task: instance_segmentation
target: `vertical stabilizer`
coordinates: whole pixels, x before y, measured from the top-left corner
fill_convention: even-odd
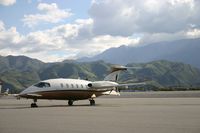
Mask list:
[[[127,67],[123,66],[120,66],[116,65],[111,67],[111,71],[109,75],[108,75],[103,79],[106,81],[111,81],[116,82],[118,80],[119,74],[122,70],[123,71],[127,70]]]

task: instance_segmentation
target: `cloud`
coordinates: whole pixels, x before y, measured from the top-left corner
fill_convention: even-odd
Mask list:
[[[139,43],[139,38],[135,38],[118,36],[114,36],[106,35],[96,36],[91,32],[93,24],[93,19],[78,19],[72,24],[66,24],[54,27],[50,29],[39,31],[31,32],[26,35],[22,35],[17,31],[15,27],[13,27],[6,29],[2,21],[0,21],[0,53],[4,55],[12,54],[13,55],[24,55],[42,60],[46,62],[57,61],[64,59],[70,58],[74,58],[93,55],[103,51],[111,47],[117,47],[123,44],[130,45],[135,45]]]
[[[156,0],[116,0],[118,1],[112,0],[96,0],[98,1],[93,1],[91,7],[89,11],[90,16],[94,22],[94,33],[98,35],[109,34],[111,35],[130,36],[135,33],[172,33],[179,32],[183,30],[190,28],[191,24],[196,26],[196,28],[199,28],[200,18],[198,12],[200,12],[200,1],[196,0],[164,0],[160,1]]]
[[[15,2],[16,4],[16,0],[0,0],[0,4],[5,6],[9,6],[14,4]]]
[[[101,36],[96,36],[94,37],[90,40],[86,41],[82,48],[84,50],[80,51],[81,53],[77,55],[77,57],[90,56],[92,56],[100,53],[110,48],[117,47],[121,46],[122,45],[137,46],[139,44],[140,40],[140,38],[139,37],[135,38],[119,36],[103,35]]]
[[[1,20],[0,22],[0,31],[3,31],[4,29],[4,24]]]
[[[149,33],[143,34],[141,38],[139,43],[143,45],[145,45],[157,42],[170,41],[185,39],[200,38],[200,29],[192,29],[187,30],[174,33],[155,33],[151,34]]]
[[[186,36],[190,38],[199,38],[200,36],[200,29],[194,29],[192,30],[188,30],[190,31],[186,32]]]
[[[57,23],[61,21],[66,18],[70,17],[72,14],[70,10],[68,9],[59,9],[56,3],[46,4],[48,3],[39,3],[37,7],[38,9],[41,13],[37,14],[34,14],[24,15],[24,18],[21,20],[25,23],[23,24],[29,27],[32,27],[39,24],[40,23],[45,23],[43,22],[52,23]]]
[[[124,36],[102,35],[96,35],[92,32],[93,24],[94,23],[92,19],[77,19],[74,23],[70,24],[65,24],[54,27],[46,30],[40,31],[31,32],[26,35],[23,35],[18,32],[15,27],[11,27],[7,29],[5,28],[4,23],[0,20],[0,51],[1,55],[10,55],[8,54],[17,55],[25,55],[30,57],[39,59],[46,62],[59,61],[66,59],[74,59],[85,56],[92,56],[112,47],[118,47],[122,45],[137,46],[141,44],[148,44],[154,42],[174,40],[185,38],[191,38],[200,37],[200,29],[196,29],[192,30],[190,29],[174,33],[147,33],[139,35],[131,36]]]
[[[8,29],[5,29],[4,24],[1,20],[0,22],[0,48],[1,50],[11,47],[14,49],[17,49],[21,47],[20,44],[18,44],[21,40],[23,38],[20,34],[20,33],[17,32],[15,27],[12,27]]]
[[[31,32],[25,35],[20,34],[15,27],[7,28],[1,20],[0,23],[0,53],[4,55],[12,54],[13,55],[24,55],[42,60],[46,62],[57,61],[65,59],[69,59],[86,56],[92,56],[112,47],[118,47],[122,45],[137,46],[155,42],[176,40],[186,38],[195,38],[200,37],[200,18],[198,13],[200,12],[200,2],[196,0],[165,0],[161,1],[155,0],[143,0],[145,1],[135,0],[93,0],[89,12],[90,18],[86,19],[77,19],[73,22],[55,26],[48,29]],[[68,10],[59,9],[55,3],[50,4],[40,3],[37,7],[40,12],[39,14],[35,14],[25,15],[23,19],[24,24],[30,27],[32,27],[41,23],[57,23],[61,21],[65,18],[69,17],[73,14]]]

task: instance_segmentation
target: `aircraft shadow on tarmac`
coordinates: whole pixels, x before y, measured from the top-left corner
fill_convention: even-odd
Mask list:
[[[59,107],[63,107],[67,108],[71,107],[69,108],[76,107],[99,107],[102,105],[99,104],[94,105],[96,106],[92,106],[88,104],[75,105],[71,106],[65,105],[43,105],[39,106],[36,108],[32,108],[29,106],[24,106],[26,105],[23,106],[20,104],[21,105],[15,104],[11,105],[9,105],[1,106],[0,109],[31,109],[44,108],[48,108]]]

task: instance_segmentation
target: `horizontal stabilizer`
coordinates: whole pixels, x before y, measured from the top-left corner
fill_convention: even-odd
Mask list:
[[[107,75],[104,79],[104,81],[112,81],[116,82],[118,79],[119,74],[122,70],[123,71],[127,70],[127,67],[118,65],[115,65],[111,67],[111,71],[109,75]]]

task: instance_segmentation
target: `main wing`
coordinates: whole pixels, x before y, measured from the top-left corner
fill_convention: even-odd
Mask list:
[[[133,83],[123,84],[111,83],[113,82],[107,83],[93,82],[94,83],[89,83],[88,86],[89,87],[92,89],[105,89],[107,88],[110,89],[108,88],[119,87],[134,86],[139,85],[144,85],[147,83],[143,82]]]

